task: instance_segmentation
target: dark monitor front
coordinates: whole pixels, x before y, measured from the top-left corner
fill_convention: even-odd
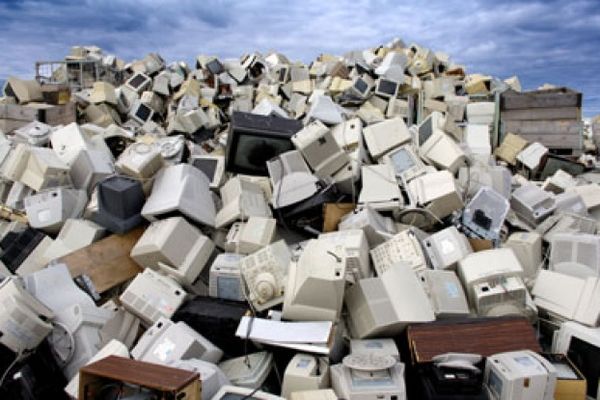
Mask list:
[[[433,133],[433,119],[430,117],[428,117],[419,128],[418,134],[419,138],[419,146],[422,146]]]
[[[213,60],[206,64],[206,68],[214,75],[218,75],[224,72],[224,68],[220,61],[217,59],[213,59]]]
[[[145,105],[144,104],[140,104],[136,112],[136,117],[143,121],[147,121],[149,118],[151,113],[151,109]]]
[[[293,145],[288,138],[281,138],[258,136],[247,134],[241,134],[237,140],[237,150],[233,156],[233,163],[237,169],[258,174],[268,173],[266,165],[267,161],[283,153],[294,149]]]
[[[362,94],[365,94],[368,88],[368,84],[362,79],[358,79],[355,83],[355,85],[354,86],[357,91]]]
[[[377,92],[382,93],[390,96],[394,96],[396,92],[398,84],[395,82],[388,80],[381,80],[379,83]]]
[[[409,169],[415,166],[415,161],[409,151],[402,149],[391,155],[390,158],[396,173],[400,174]]]
[[[218,163],[218,161],[214,159],[195,159],[192,163],[193,166],[198,169],[206,175],[210,182],[213,181],[216,170]]]
[[[6,83],[4,90],[4,92],[5,96],[12,97],[17,97],[12,87],[9,83]]]
[[[143,75],[139,74],[137,74],[129,81],[129,85],[137,89],[138,88],[146,81],[146,79]]]
[[[593,345],[576,337],[572,337],[567,355],[572,362],[585,377],[587,381],[587,395],[596,398],[600,377],[600,348]]]

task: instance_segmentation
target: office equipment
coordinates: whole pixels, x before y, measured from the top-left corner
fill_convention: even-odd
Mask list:
[[[317,176],[323,179],[334,174],[350,161],[349,157],[337,143],[329,129],[321,122],[317,120],[312,122],[292,136],[291,140],[294,145],[302,154]]]
[[[493,189],[484,186],[480,188],[473,198],[469,202],[465,207],[462,217],[462,222],[464,226],[476,236],[481,238],[499,242],[501,230],[507,215],[510,209],[509,201],[503,196]]]
[[[338,398],[335,393],[332,389],[321,389],[317,390],[296,391],[291,393],[289,399],[294,400],[337,400]]]
[[[367,205],[378,211],[389,211],[397,208],[403,205],[403,199],[395,175],[394,169],[389,164],[376,164],[376,165],[361,166],[362,184],[362,189],[359,195],[358,202],[362,205]]]
[[[168,365],[180,360],[194,359],[195,358],[213,363],[217,363],[224,353],[200,334],[181,321],[176,323],[164,317],[159,317],[153,325],[145,332],[131,351],[132,357],[137,360],[159,364]]]
[[[393,166],[397,178],[400,178],[403,183],[408,182],[414,178],[435,171],[433,167],[426,166],[414,151],[411,145],[404,145],[390,151],[386,154],[383,157],[384,162]]]
[[[369,253],[369,246],[364,232],[360,229],[350,229],[346,230],[324,233],[319,235],[318,239],[327,246],[329,246],[330,250],[342,258],[345,265],[346,279],[352,282],[356,281],[357,279],[370,277],[372,274],[370,267]]]
[[[486,161],[490,158],[492,150],[490,142],[490,127],[486,124],[476,124],[469,122],[464,131],[464,136],[463,140],[470,152],[472,157],[478,160]]]
[[[350,354],[363,354],[367,355],[371,354],[385,357],[390,356],[397,360],[399,363],[400,359],[400,355],[397,347],[393,339],[387,338],[381,339],[350,339]]]
[[[149,89],[152,84],[152,79],[148,76],[142,73],[135,73],[131,78],[126,81],[125,86],[129,89],[135,92],[140,95],[143,92]]]
[[[537,274],[541,266],[542,260],[542,239],[541,235],[534,231],[530,232],[516,232],[510,235],[503,246],[512,249],[515,255],[519,261],[523,269],[524,277],[527,280],[533,280]]]
[[[459,183],[467,197],[471,198],[483,187],[488,187],[495,190],[499,194],[508,199],[510,196],[512,188],[511,183],[512,175],[508,168],[498,165],[492,165],[476,162],[475,164],[459,168],[458,179]]]
[[[395,235],[390,239],[383,243],[373,248],[370,252],[371,258],[373,262],[373,266],[378,276],[380,276],[398,262],[404,262],[416,272],[421,272],[427,268],[427,263],[417,232],[414,228],[409,228]]]
[[[341,364],[331,366],[331,377],[332,387],[338,397],[346,399],[363,399],[367,400],[382,399],[388,400],[395,399],[406,400],[406,391],[404,379],[404,364],[396,361],[394,358],[371,355],[349,355],[344,358]]]
[[[549,263],[550,270],[582,278],[600,276],[600,239],[597,235],[574,233],[558,233],[552,236]]]
[[[502,142],[496,149],[494,152],[494,155],[501,160],[505,161],[510,165],[516,165],[517,161],[517,155],[529,144],[526,140],[519,136],[513,133],[507,133]]]
[[[343,217],[339,223],[338,227],[340,231],[351,229],[360,229],[364,232],[370,247],[373,247],[382,243],[398,232],[392,219],[388,217],[383,216],[367,205],[359,208],[353,212],[349,213]]]
[[[289,265],[291,258],[290,252],[284,241],[280,240],[267,246],[256,252],[242,259],[240,263],[240,268],[245,285],[248,289],[248,299],[258,311],[261,311],[283,302],[283,296],[287,278]]]
[[[412,138],[402,117],[396,117],[391,119],[370,125],[363,129],[363,136],[369,153],[373,159],[378,159],[383,155],[393,149],[410,141]]]
[[[600,278],[596,277],[581,278],[560,273],[545,270],[541,270],[538,274],[533,287],[532,292],[536,306],[550,314],[555,319],[561,320],[565,319],[569,320],[573,320],[586,325],[594,327],[600,323]]]
[[[5,268],[12,274],[16,272],[22,273],[20,267],[37,248],[42,242],[48,238],[46,235],[30,227],[28,227],[22,231],[16,232],[12,231],[8,232],[0,242],[0,246],[1,250],[0,255],[0,261]]]
[[[74,252],[91,244],[101,238],[105,234],[105,229],[99,225],[91,221],[83,219],[67,219],[61,229],[56,238],[43,254],[43,259],[47,262]]]
[[[222,253],[217,256],[213,262],[210,269],[209,292],[210,296],[228,300],[245,301],[243,284],[241,279],[240,262],[244,255],[232,253]]]
[[[408,183],[407,188],[409,192],[416,204],[429,210],[439,219],[447,217],[455,211],[463,208],[463,202],[453,175],[449,171],[445,170],[423,175],[413,179]]]
[[[302,128],[302,122],[273,116],[263,116],[236,111],[232,115],[230,130],[227,138],[226,161],[226,170],[230,172],[267,176],[266,162],[280,154],[295,149],[290,138]]]
[[[555,367],[547,360],[540,355],[531,351],[519,351],[495,354],[487,359],[485,373],[485,385],[492,400],[526,399],[537,400],[553,400],[557,373]]]
[[[259,400],[284,400],[283,397],[276,396],[264,391],[249,388],[245,388],[234,386],[226,385],[221,387],[217,393],[210,400],[225,400],[236,399]]]
[[[121,173],[139,179],[151,179],[163,166],[163,158],[159,151],[151,145],[140,142],[129,145],[121,154],[115,164],[115,168]]]
[[[95,188],[97,184],[114,173],[114,165],[110,155],[102,151],[94,150],[81,150],[71,165],[69,173],[74,187],[78,189],[86,191],[89,195]]]
[[[466,237],[457,230],[455,226],[450,226],[431,235],[423,240],[423,247],[429,258],[431,264],[434,269],[455,269],[456,263],[465,257],[473,251]]]
[[[551,194],[533,184],[528,183],[512,191],[510,202],[512,208],[517,215],[530,225],[535,226],[552,214],[556,208],[556,203]]]
[[[434,357],[434,363],[419,366],[419,380],[422,386],[422,397],[429,400],[450,399],[488,400],[488,397],[483,388],[483,374],[478,364],[482,364],[482,356],[471,354],[447,353]]]
[[[412,325],[407,328],[407,333],[413,364],[421,364],[429,362],[436,356],[447,353],[468,353],[477,354],[486,357],[502,352],[514,351],[526,349],[538,352],[542,350],[536,336],[536,332],[528,320],[521,317],[505,317],[501,318],[472,318],[436,321],[426,324]],[[447,340],[450,334],[453,340]]]
[[[272,201],[274,208],[282,208],[302,201],[315,194],[319,190],[318,179],[311,172],[300,152],[295,150],[280,154],[277,158],[267,161],[267,167],[271,183],[273,187],[273,199]]]
[[[45,305],[26,291],[18,278],[8,277],[0,282],[0,320],[0,343],[14,353],[14,358],[19,359],[33,351],[53,329],[50,320],[54,318],[54,313]]]
[[[259,185],[248,180],[236,176],[228,180],[220,190],[223,205],[216,215],[214,226],[218,228],[226,226],[237,220],[245,220],[252,216],[271,218],[272,214],[263,191]]]
[[[173,362],[170,366],[179,369],[187,370],[199,374],[200,390],[201,390],[200,397],[206,399],[212,398],[222,386],[232,384],[220,368],[212,363],[194,358],[192,359],[181,360]]]
[[[142,216],[150,221],[154,221],[162,216],[180,213],[186,217],[200,224],[215,226],[215,207],[209,187],[210,183],[205,175],[195,168],[187,164],[178,164],[164,168],[156,175],[151,193],[141,211]]]
[[[252,389],[262,387],[262,386],[270,373],[274,363],[272,354],[268,352],[263,351],[236,358],[224,361],[218,364],[219,367],[228,379],[233,385]]]
[[[107,345],[112,341],[117,340],[128,349],[132,347],[135,341],[138,337],[138,333],[141,323],[140,319],[123,308],[118,306],[110,307],[109,308],[106,302],[101,308],[106,308],[113,312],[113,314],[109,320],[103,325],[99,332],[101,346]]]
[[[360,145],[362,141],[362,135],[361,135],[363,127],[362,121],[358,118],[351,118],[331,128],[331,132],[339,147],[345,150],[350,150]]]
[[[209,181],[211,189],[218,189],[222,185],[225,175],[225,159],[223,156],[203,155],[198,155],[190,157],[190,164],[205,174]]]
[[[25,198],[24,202],[29,223],[31,227],[43,230],[50,233],[57,233],[68,218],[76,218],[81,215],[87,202],[87,196],[85,192],[81,190],[61,188],[57,188],[39,193]]]
[[[424,160],[440,169],[445,169],[454,174],[460,167],[465,164],[466,156],[462,149],[458,145],[458,144],[445,133],[442,130],[429,127],[433,131],[427,135],[428,131],[424,128],[419,128],[419,154]],[[425,120],[424,124],[433,124],[429,120]]]
[[[376,82],[374,93],[380,97],[389,98],[394,98],[397,96],[399,87],[400,87],[400,82],[389,79],[379,78]]]
[[[111,393],[116,393],[124,399],[143,398],[177,398],[193,400],[199,400],[201,391],[199,377],[199,373],[130,359],[116,356],[110,356],[82,368],[80,372],[80,379],[78,399],[87,399],[98,393],[102,388],[123,388],[118,392],[114,389]]]
[[[170,318],[179,306],[183,303],[186,293],[173,279],[162,275],[150,269],[144,269],[144,271],[136,276],[119,298],[123,306],[128,310],[142,319],[144,323],[150,325],[156,322],[161,317]]]
[[[167,219],[153,222],[145,231],[140,239],[133,248],[130,255],[140,266],[162,271],[187,288],[191,288],[211,257],[215,248],[214,243],[196,228],[181,217],[172,217]]]
[[[250,216],[246,222],[238,222],[233,224],[228,233],[224,247],[226,251],[242,253],[243,254],[250,254],[259,250],[273,241],[276,231],[276,219],[269,218]]]
[[[363,279],[346,291],[345,303],[349,313],[347,319],[348,327],[354,338],[360,338],[390,336],[400,333],[408,324],[419,322],[430,322],[435,320],[434,311],[422,285],[420,284],[415,272],[406,263],[400,262],[392,266],[377,277]]]
[[[420,274],[420,278],[431,303],[437,318],[441,318],[463,316],[468,316],[470,312],[468,303],[459,279],[454,271],[430,270],[425,270]]]
[[[339,317],[342,308],[346,274],[344,258],[344,254],[337,254],[331,250],[327,242],[316,239],[308,242],[297,262],[291,262],[288,271],[288,277],[285,289],[283,308],[283,318],[290,320],[303,320],[308,321],[329,320],[335,322]]]
[[[66,186],[70,185],[69,168],[56,154],[53,150],[46,148],[42,148],[32,147],[29,151],[29,156],[26,160],[26,167],[18,180],[35,191],[40,191],[47,188],[53,188],[57,186]]]
[[[51,133],[51,127],[48,125],[38,121],[33,121],[19,128],[14,130],[14,137],[19,141],[23,141],[29,144],[37,146],[41,146],[45,145],[49,142],[49,138]]]
[[[94,149],[94,145],[83,131],[79,127],[77,123],[74,122],[57,130],[53,131],[50,137],[50,141],[53,149],[61,160],[66,164],[70,166],[81,150],[90,150]]]
[[[503,248],[482,251],[471,254],[459,261],[457,271],[466,291],[469,302],[481,316],[494,316],[523,313],[525,306],[527,291],[522,280],[523,272],[521,265],[511,249]]]
[[[362,75],[358,76],[353,80],[352,85],[349,91],[354,95],[360,98],[365,99],[373,88],[375,83],[373,79],[367,74]]]
[[[288,399],[293,392],[313,390],[323,389],[329,387],[330,383],[329,375],[329,359],[322,357],[317,357],[307,354],[296,354],[290,361],[285,369],[281,391],[281,396]]]
[[[538,142],[535,142],[528,145],[527,147],[517,154],[516,158],[518,162],[528,169],[528,170],[533,172],[537,171],[541,165],[543,158],[548,154],[548,148],[547,148]]]
[[[600,354],[600,328],[590,328],[582,325],[576,322],[568,321],[561,324],[559,329],[554,332],[551,351],[555,354],[566,354],[580,372],[585,376],[587,383],[587,397],[593,399],[597,398],[600,380],[600,365],[597,361]]]
[[[112,176],[100,182],[97,187],[97,192],[98,212],[94,219],[94,221],[115,233],[124,233],[132,229],[136,226],[142,223],[143,219],[140,213],[146,199],[142,189],[141,183],[137,180],[122,176]]]
[[[587,388],[586,379],[569,358],[563,354],[555,354],[543,353],[542,356],[550,362],[554,366],[557,371],[557,380],[554,395],[554,400],[567,400],[571,399],[576,400],[586,400],[586,390]]]

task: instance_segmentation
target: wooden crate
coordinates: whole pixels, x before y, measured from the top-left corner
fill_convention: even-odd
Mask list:
[[[83,367],[80,371],[78,394],[78,400],[92,400],[99,399],[102,389],[112,384],[129,384],[159,392],[159,399],[200,400],[201,383],[199,373],[144,362],[116,356],[110,356],[96,362]]]
[[[42,122],[52,126],[59,125],[66,125],[76,121],[76,106],[74,102],[68,102],[67,104],[61,105],[54,105],[42,103],[31,103],[24,107],[33,109],[37,111],[37,119]]]
[[[583,127],[582,122],[575,120],[544,120],[510,121],[503,120],[502,124],[503,132],[508,133],[508,132],[517,134],[529,142],[539,142],[550,149],[568,149],[581,150],[583,143],[582,131]]]
[[[566,87],[546,90],[540,90],[525,92],[518,92],[511,90],[504,92],[501,97],[501,111],[545,108],[566,108],[573,107],[581,109],[582,103],[582,94]]]

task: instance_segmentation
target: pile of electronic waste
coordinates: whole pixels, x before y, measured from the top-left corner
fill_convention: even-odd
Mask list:
[[[40,82],[10,78],[4,86],[0,106],[14,113],[36,104],[72,104],[76,110],[74,121],[53,127],[37,120],[11,126],[0,139],[1,262],[0,305],[0,398],[159,399],[155,391],[113,378],[98,387],[79,377],[80,368],[112,355],[165,366],[198,372],[202,390],[177,399],[457,399],[600,399],[600,236],[596,235],[600,210],[600,175],[594,171],[595,158],[586,154],[578,160],[556,157],[543,145],[510,133],[499,136],[497,94],[507,90],[520,91],[520,82],[467,73],[443,54],[397,40],[388,45],[338,56],[321,55],[308,66],[277,53],[247,55],[234,61],[198,55],[194,69],[181,62],[167,64],[156,53],[128,64],[93,47],[73,47],[69,61]],[[92,75],[93,69],[70,70],[74,59],[119,70],[119,82]],[[453,333],[498,323],[508,324],[509,332],[475,335],[475,340]],[[525,320],[526,343],[514,334]]]

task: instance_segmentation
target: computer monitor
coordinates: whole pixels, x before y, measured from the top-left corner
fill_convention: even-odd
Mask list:
[[[336,254],[326,241],[314,240],[309,241],[297,262],[290,263],[283,305],[283,317],[290,320],[328,320],[336,322],[342,309],[346,275],[344,257],[343,253]]]
[[[50,321],[54,318],[54,313],[41,302],[26,291],[17,277],[8,277],[0,282],[0,333],[0,344],[6,347],[15,354],[16,358],[21,358],[33,351],[52,330],[53,326]]]
[[[232,118],[227,139],[226,160],[226,170],[230,172],[264,176],[268,174],[266,162],[280,154],[295,149],[290,137],[302,129],[302,122],[273,116],[263,116],[242,112],[234,112]]]
[[[408,183],[407,188],[409,195],[418,205],[427,209],[435,216],[440,219],[447,217],[454,212],[463,208],[463,201],[454,177],[448,170],[438,171],[439,172],[429,173],[415,178]]]
[[[370,125],[363,129],[363,136],[369,153],[373,159],[378,159],[386,153],[395,148],[412,140],[412,137],[405,123],[403,118],[399,117],[394,118]]]
[[[528,183],[514,190],[512,193],[510,201],[511,207],[517,215],[519,217],[532,226],[536,226],[554,212],[556,208],[556,203],[550,192],[545,191],[536,185]]]
[[[482,316],[494,316],[516,314],[521,314],[525,307],[527,290],[522,280],[523,272],[521,265],[512,250],[508,248],[497,248],[499,249],[486,250],[473,253],[459,261],[457,270],[471,306]]]
[[[426,166],[413,150],[412,145],[403,145],[389,152],[383,156],[384,162],[393,166],[397,178],[400,178],[401,182],[406,183],[415,178],[430,172],[435,172],[435,168]]]
[[[549,150],[543,145],[537,142],[535,142],[530,144],[526,147],[520,152],[516,155],[516,159],[518,162],[529,170],[535,172],[540,166],[544,157],[547,155]]]
[[[600,276],[600,237],[597,235],[577,233],[558,233],[552,236],[550,251],[549,266],[550,270],[582,278]]]
[[[338,225],[340,231],[352,229],[360,229],[365,233],[370,249],[384,242],[398,232],[393,220],[389,217],[385,217],[370,207],[366,206],[357,209],[343,217]]]
[[[395,358],[361,354],[345,356],[342,363],[331,366],[331,381],[333,390],[339,398],[351,400],[395,400],[406,400],[406,390],[404,378],[404,364],[396,361]]]
[[[251,216],[270,218],[272,214],[267,202],[265,195],[258,183],[254,183],[236,176],[227,181],[220,190],[223,206],[216,215],[214,227],[221,228],[227,226],[237,220],[245,220]]]
[[[360,118],[353,118],[338,124],[331,128],[331,132],[339,147],[345,150],[351,150],[361,144],[362,140],[362,133],[363,125]]]
[[[485,186],[480,188],[473,198],[466,204],[462,217],[462,222],[464,226],[476,236],[482,238],[498,242],[500,239],[501,230],[507,215],[510,210],[510,205],[508,200],[503,196],[491,188]]]
[[[217,256],[213,262],[210,269],[209,286],[209,296],[228,300],[243,301],[245,300],[243,284],[241,279],[240,262],[244,255],[233,253],[222,253]]]
[[[146,268],[143,272],[137,275],[119,298],[122,304],[126,309],[142,319],[145,324],[152,325],[162,317],[170,318],[185,299],[186,293],[176,281],[169,277],[160,274],[150,269]]]
[[[546,270],[541,270],[536,279],[531,293],[533,295],[536,306],[547,312],[556,319],[563,320],[574,320],[578,322],[592,327],[597,326],[600,322],[600,278],[596,277],[581,278]]]
[[[55,240],[50,244],[42,255],[43,259],[48,261],[56,259],[87,246],[100,239],[105,233],[105,229],[99,225],[90,220],[69,218],[65,222],[62,227]]]
[[[318,180],[311,172],[300,152],[295,150],[280,154],[277,158],[267,161],[267,167],[273,188],[273,204],[274,208],[282,208],[302,201],[314,195],[319,189]]]
[[[89,195],[99,182],[113,174],[114,174],[114,164],[110,155],[102,151],[94,150],[81,150],[71,165],[70,172],[70,177],[74,187],[86,191]]]
[[[490,356],[486,361],[484,383],[491,400],[525,399],[530,400],[553,400],[557,377],[557,370],[550,362],[540,355],[529,350],[501,353]]]
[[[31,151],[30,152],[31,147],[24,143],[17,143],[16,147],[10,150],[1,166],[1,174],[4,179],[15,182],[20,180],[23,173],[26,170]],[[10,148],[9,144],[3,144],[4,152],[6,148]]]
[[[51,126],[38,121],[33,121],[13,131],[14,136],[16,141],[20,141],[36,146],[42,146],[46,145],[49,141],[50,136],[51,132]]]
[[[133,104],[128,114],[131,119],[137,122],[142,125],[149,121],[153,118],[154,114],[154,110],[144,103],[138,100],[136,100]]]
[[[361,205],[366,205],[378,211],[391,211],[397,209],[402,206],[404,202],[395,174],[393,167],[387,164],[377,164],[373,165],[361,166],[362,184],[362,189],[359,195],[358,202]]]
[[[410,266],[416,272],[420,272],[424,270],[428,267],[426,258],[417,232],[415,228],[409,228],[395,235],[385,242],[373,248],[370,253],[374,268],[378,276],[382,276],[383,273],[399,262],[403,262]]]
[[[358,279],[372,277],[372,272],[370,267],[369,250],[369,246],[366,235],[362,229],[348,229],[319,234],[318,240],[326,243],[335,254],[342,254],[345,265],[346,277],[347,281],[354,282]]]
[[[341,147],[336,142],[330,129],[321,122],[317,120],[312,122],[292,136],[291,140],[294,145],[302,154],[317,176],[323,179],[334,174],[350,161],[349,157]]]
[[[152,363],[168,365],[181,360],[198,359],[216,364],[220,360],[224,352],[209,341],[182,321],[176,323],[164,317],[160,317],[142,336],[131,351],[132,357],[137,360]]]
[[[537,274],[541,266],[542,260],[542,236],[538,233],[534,231],[529,232],[516,232],[510,235],[503,245],[503,247],[511,248],[521,264],[523,268],[524,276],[525,280],[533,280]]]
[[[456,227],[451,226],[429,236],[423,240],[423,246],[429,258],[432,267],[439,270],[448,269],[455,269],[457,262],[473,252],[472,248],[467,239]]]
[[[431,301],[435,314],[437,318],[458,317],[465,317],[470,314],[469,305],[461,284],[459,279],[454,271],[432,270],[425,270],[420,274],[420,278]]]
[[[394,98],[397,96],[400,85],[400,82],[390,79],[383,78],[379,78],[376,82],[375,90],[374,93],[379,96],[386,98]]]
[[[260,250],[242,259],[240,263],[240,267],[244,282],[244,286],[247,286],[248,292],[248,299],[258,311],[261,311],[274,306],[283,302],[284,289],[287,281],[288,270],[291,259],[291,254],[283,239],[267,246]]]
[[[52,188],[58,186],[69,186],[71,182],[69,175],[69,167],[51,149],[45,148],[32,147],[29,151],[29,155],[26,166],[21,175],[19,181],[36,191],[40,191],[47,188]]]
[[[432,132],[426,129],[422,124],[419,129],[419,154],[424,160],[438,168],[447,170],[455,174],[461,166],[465,164],[466,160],[466,156],[464,152],[456,142],[442,130],[434,128]]]
[[[235,386],[226,385],[221,387],[217,393],[210,400],[286,400],[282,397],[277,396],[260,390]]]
[[[45,234],[30,227],[20,231],[11,230],[4,236],[0,242],[0,259],[1,265],[5,267],[8,271],[2,271],[8,274],[22,273],[21,265],[25,263],[32,254],[37,251],[37,248],[49,239]]]
[[[252,216],[245,222],[237,222],[232,225],[227,235],[224,247],[225,251],[246,254],[250,254],[271,243],[275,237],[277,221],[272,218],[256,217]]]
[[[190,157],[190,164],[206,175],[210,183],[210,189],[217,189],[221,187],[225,176],[225,159],[223,156],[205,155],[198,155]]]
[[[353,81],[352,86],[350,89],[350,93],[360,98],[364,99],[369,95],[375,84],[374,80],[367,74],[365,74],[356,77]]]
[[[130,78],[125,82],[125,86],[129,89],[136,93],[141,95],[142,92],[149,90],[152,84],[152,79],[145,74],[141,73],[136,73]]]
[[[148,144],[139,142],[140,143],[134,143],[127,147],[119,157],[115,164],[116,169],[121,173],[139,179],[151,179],[163,166],[163,158],[158,149]]]
[[[142,216],[150,221],[154,221],[166,215],[181,214],[197,223],[207,225],[211,227],[215,226],[215,206],[209,186],[208,178],[199,170],[188,164],[177,164],[165,168],[157,173],[152,187],[152,191],[141,211]]]
[[[30,226],[34,228],[43,230],[49,233],[57,233],[68,218],[77,218],[82,214],[88,200],[87,195],[85,191],[74,189],[58,188],[38,193],[24,199],[25,208]]]
[[[145,231],[132,249],[130,254],[131,258],[144,268],[151,268],[155,270],[159,270],[168,275],[187,288],[191,288],[211,257],[215,249],[214,243],[197,229],[182,217],[173,217],[153,222]]]
[[[268,377],[274,364],[273,355],[269,352],[264,351],[249,354],[246,356],[230,359],[219,363],[219,367],[234,385],[252,389],[262,387],[265,381]]]
[[[289,400],[337,400],[338,398],[335,393],[332,389],[320,389],[318,390],[314,390],[298,391],[290,393]]]
[[[229,385],[230,381],[219,367],[210,362],[205,361],[195,358],[182,360],[173,362],[169,366],[176,368],[198,373],[201,384],[201,388],[200,395],[202,399],[210,399],[217,393],[219,389],[225,385]]]
[[[554,354],[565,354],[585,377],[587,382],[587,396],[591,399],[597,399],[600,392],[600,364],[598,360],[600,356],[600,328],[592,328],[584,326],[576,322],[568,321],[561,324],[559,329],[554,332],[551,352]]]
[[[329,361],[326,357],[317,357],[313,355],[298,353],[292,358],[285,369],[281,391],[281,396],[285,398],[290,398],[291,393],[300,391],[315,390],[326,388],[330,386]]]
[[[152,144],[161,154],[164,160],[167,165],[171,165],[181,163],[188,150],[185,141],[184,136],[180,135],[172,135],[170,136],[162,137],[155,140]]]
[[[97,185],[97,195],[98,211],[93,220],[110,231],[116,233],[124,233],[132,229],[144,221],[140,212],[146,200],[140,181],[128,177],[115,175],[105,179]]]
[[[435,315],[429,299],[416,274],[409,265],[400,261],[392,266],[379,277],[362,279],[346,290],[345,299],[346,308],[348,311],[347,324],[353,338],[391,337],[403,331],[409,323],[430,322],[435,320]]]
[[[368,355],[372,354],[374,355],[387,357],[390,356],[400,362],[400,353],[393,338],[379,338],[377,339],[350,339],[350,354],[357,355],[363,354]]]
[[[81,150],[93,149],[93,145],[85,133],[82,131],[77,123],[74,122],[52,132],[50,139],[51,144],[53,149],[61,160],[65,163],[70,166]]]

